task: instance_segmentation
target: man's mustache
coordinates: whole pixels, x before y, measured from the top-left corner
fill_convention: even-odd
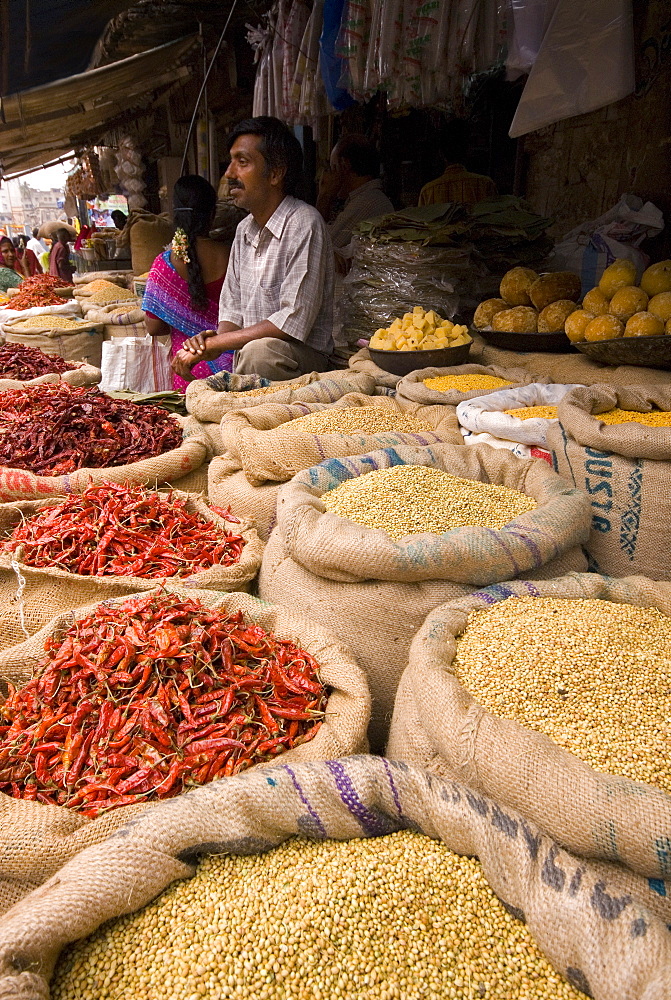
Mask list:
[[[236,182],[233,182],[229,183],[229,191],[238,190],[244,190],[244,186],[240,183]]]

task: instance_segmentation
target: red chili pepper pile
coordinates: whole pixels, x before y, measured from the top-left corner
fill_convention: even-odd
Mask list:
[[[39,274],[23,280],[20,286],[20,290],[17,295],[12,297],[8,307],[14,310],[22,310],[42,306],[64,304],[64,299],[54,293],[53,289],[57,287],[65,287],[72,284],[50,274]]]
[[[200,602],[154,591],[113,606],[105,602],[59,637],[50,638],[36,677],[17,692],[12,689],[0,713],[0,790],[14,797],[68,806],[91,816],[117,806],[176,795],[187,787],[236,773],[256,763],[267,762],[288,749],[312,739],[321,725],[328,692],[317,678],[318,664],[303,650],[255,625],[247,625],[241,613],[205,608]]]
[[[164,495],[138,486],[105,483],[90,486],[80,495],[74,495],[28,519],[18,526],[0,548],[11,552],[21,549],[20,561],[35,568],[54,567],[85,576],[125,575],[151,579],[188,575],[218,565],[228,566],[238,562],[246,540],[241,535],[230,533],[188,509],[188,502],[169,493]],[[226,520],[239,523],[229,512],[221,513]]]
[[[46,374],[59,373],[74,370],[77,366],[56,355],[49,355],[36,348],[19,344],[5,343],[0,349],[0,377],[16,379],[26,381]]]
[[[94,387],[75,387],[61,383],[25,387],[0,394],[0,465],[26,470],[37,475],[61,475],[83,468],[104,468],[134,462],[162,454],[181,445],[183,437],[179,423],[166,411],[154,405],[138,405],[130,401],[107,396]]]

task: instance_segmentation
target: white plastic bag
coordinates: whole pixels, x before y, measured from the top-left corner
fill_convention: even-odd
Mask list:
[[[631,93],[635,87],[632,0],[591,0],[581,3],[570,0],[558,0],[518,105],[509,133],[513,139],[561,120],[579,115],[616,102]]]
[[[141,393],[157,392],[170,389],[172,384],[172,374],[169,357],[170,353],[169,344],[161,343],[158,338],[147,336],[143,338],[130,337],[105,341],[102,346],[102,369],[101,390],[106,391],[127,391]]]
[[[545,418],[535,417],[523,420],[507,414],[506,410],[535,406],[555,406],[571,389],[576,388],[576,384],[554,384],[532,383],[528,385],[500,391],[462,401],[457,407],[457,416],[460,426],[476,436],[487,434],[507,442],[517,442],[523,445],[547,448],[547,428],[554,421]]]
[[[644,239],[658,235],[664,228],[663,212],[651,202],[644,203],[637,195],[623,194],[617,203],[599,218],[582,223],[566,234],[556,246],[548,261],[547,270],[568,270],[580,275],[583,296],[592,288],[596,286],[605,268],[619,258],[629,259],[636,264],[638,281],[650,260],[638,247]]]

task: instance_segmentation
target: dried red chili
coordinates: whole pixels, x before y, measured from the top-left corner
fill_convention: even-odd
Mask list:
[[[201,571],[216,565],[228,566],[238,562],[246,541],[242,536],[228,531],[189,509],[188,501],[173,494],[162,494],[139,486],[105,483],[89,486],[84,492],[53,505],[21,523],[0,547],[3,551],[18,552],[22,563],[38,568],[53,567],[88,576],[128,575],[152,579],[182,576]],[[229,513],[218,509],[217,514],[228,522],[240,523]]]
[[[161,591],[132,598],[118,605],[102,604],[59,637],[49,638],[35,677],[19,691],[12,690],[0,712],[0,791],[13,796],[77,808],[90,817],[120,805],[176,795],[185,789],[275,759],[279,754],[313,738],[322,721],[328,692],[318,679],[318,664],[307,652],[256,625],[247,624],[242,613],[207,608],[201,603]]]
[[[26,381],[45,374],[58,373],[74,370],[77,366],[56,355],[49,355],[36,348],[20,344],[5,343],[0,349],[0,377]]]
[[[182,432],[178,423],[167,411],[152,405],[138,405],[130,401],[109,397],[94,387],[75,387],[61,383],[25,387],[0,394],[0,465],[23,469],[38,475],[61,475],[83,468],[103,468],[124,464],[159,455],[182,444]]]

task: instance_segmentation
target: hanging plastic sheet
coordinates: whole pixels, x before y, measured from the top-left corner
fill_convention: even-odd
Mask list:
[[[632,0],[591,0],[587,3],[570,0],[558,0],[557,4],[525,87],[509,132],[510,136],[514,138],[561,120],[579,115],[616,102],[631,93],[635,87],[632,12]]]
[[[328,100],[334,109],[341,111],[355,103],[354,99],[340,83],[344,68],[342,59],[336,55],[336,47],[343,17],[343,12],[348,0],[325,0],[323,12],[323,26],[320,41],[320,67]]]

